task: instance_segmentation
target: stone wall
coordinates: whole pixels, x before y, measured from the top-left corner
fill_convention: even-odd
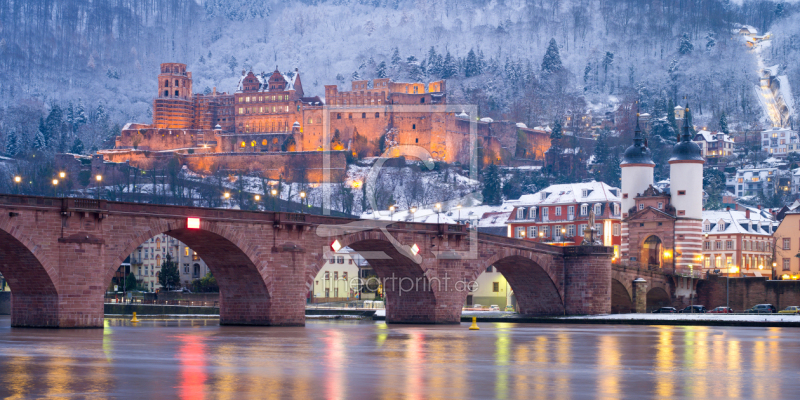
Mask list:
[[[789,306],[800,306],[800,281],[790,281],[768,280],[764,277],[749,277],[747,278],[731,278],[729,290],[730,307],[737,312],[743,311],[757,304],[770,303],[780,310]],[[727,278],[713,275],[697,284],[697,299],[695,304],[701,304],[710,309],[726,305],[726,292]]]

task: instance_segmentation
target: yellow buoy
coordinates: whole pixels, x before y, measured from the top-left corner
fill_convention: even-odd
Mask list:
[[[469,328],[469,330],[478,330],[480,329],[477,324],[477,320],[476,317],[472,317],[472,324]]]
[[[133,312],[133,317],[131,321],[131,322],[135,323],[140,321],[137,318],[136,312]]]

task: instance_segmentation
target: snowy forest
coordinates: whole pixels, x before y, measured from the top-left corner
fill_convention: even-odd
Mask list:
[[[568,114],[608,110],[620,106],[652,115],[654,122],[651,144],[657,159],[666,154],[675,132],[663,120],[674,105],[691,104],[694,124],[714,130],[750,130],[764,128],[764,114],[752,89],[759,81],[756,59],[733,30],[745,23],[774,36],[768,56],[792,82],[800,82],[800,65],[789,61],[800,57],[800,8],[796,1],[751,0],[554,0],[294,0],[272,1],[242,0],[114,0],[95,2],[72,0],[11,0],[0,3],[0,147],[4,156],[20,158],[64,152],[87,154],[111,146],[121,126],[128,122],[150,123],[160,62],[185,62],[193,75],[195,92],[233,91],[243,70],[263,71],[300,69],[306,95],[324,95],[324,84],[337,84],[345,90],[352,79],[391,78],[396,81],[423,81],[447,79],[448,103],[477,104],[481,117],[522,122],[530,126],[554,126]],[[591,150],[597,163],[613,165],[636,125],[631,119],[616,123],[622,134],[599,137],[600,149]],[[601,168],[553,174],[565,179],[595,177],[616,185],[616,169]],[[537,186],[533,181],[508,186],[506,198]]]

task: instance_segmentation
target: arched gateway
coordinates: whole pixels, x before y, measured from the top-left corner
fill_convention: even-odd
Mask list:
[[[492,264],[507,276],[524,314],[545,315],[609,313],[611,306],[611,248],[596,246],[559,247],[467,231],[464,225],[428,224],[397,222],[387,223],[300,214],[211,209],[112,202],[84,199],[64,199],[24,196],[0,195],[0,271],[7,279],[12,291],[12,326],[103,327],[103,291],[120,264],[141,243],[158,234],[167,234],[190,246],[205,261],[220,285],[220,323],[225,324],[274,325],[303,325],[306,296],[316,274],[335,246],[349,246],[366,258],[381,278],[394,280],[394,288],[387,288],[387,323],[458,323],[468,290],[465,285]]]

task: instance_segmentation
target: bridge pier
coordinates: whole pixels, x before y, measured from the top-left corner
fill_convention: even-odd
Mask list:
[[[564,277],[565,281],[564,296],[564,307],[566,315],[586,315],[607,314],[611,312],[611,258],[613,254],[608,251],[609,247],[593,246],[575,246],[564,248],[565,252],[564,263]]]

